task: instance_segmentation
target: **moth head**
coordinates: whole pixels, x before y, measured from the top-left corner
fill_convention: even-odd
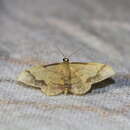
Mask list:
[[[63,62],[69,62],[69,58],[64,57],[63,60]]]

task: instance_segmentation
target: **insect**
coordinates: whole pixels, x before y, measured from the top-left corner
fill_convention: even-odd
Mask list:
[[[92,84],[94,84],[101,81],[106,79],[114,75],[115,73],[112,68],[108,65],[103,64],[99,63],[91,63],[73,62],[69,62],[69,58],[65,57],[64,59],[63,57],[63,62],[59,63],[50,64],[46,65],[38,65],[31,67],[31,68],[24,71],[18,76],[17,81],[26,85],[38,88],[40,88],[43,93],[49,96],[53,96],[58,95],[62,93],[66,94],[70,93],[76,95],[82,95],[87,93],[91,88]]]

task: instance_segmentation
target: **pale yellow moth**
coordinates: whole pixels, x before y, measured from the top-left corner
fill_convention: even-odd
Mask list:
[[[34,87],[39,88],[40,88],[42,92],[49,96],[53,96],[58,95],[62,93],[67,94],[69,93],[77,95],[81,95],[85,94],[90,90],[92,85],[96,83],[104,80],[114,75],[115,73],[112,68],[108,65],[103,64],[99,63],[91,63],[73,62],[69,62],[69,57],[76,53],[79,49],[73,52],[70,56],[66,57],[61,50],[57,47],[57,48],[59,51],[65,58],[63,58],[63,62],[59,63],[50,64],[46,65],[38,65],[34,66],[31,68],[24,71],[17,77],[17,81],[25,85]]]
[[[24,71],[18,76],[17,81],[26,85],[34,87],[40,88],[43,93],[49,96],[59,95],[59,94],[63,93],[67,94],[70,93],[76,95],[82,95],[87,93],[91,88],[92,84],[94,84],[101,81],[106,79],[114,75],[115,73],[112,68],[108,65],[103,64],[99,63],[91,63],[73,62],[69,62],[69,58],[63,58],[63,62],[46,65],[37,65],[31,68]]]

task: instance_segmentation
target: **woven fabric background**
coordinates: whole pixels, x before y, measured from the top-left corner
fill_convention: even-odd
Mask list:
[[[128,0],[0,0],[0,130],[111,130],[130,130],[130,1]],[[79,48],[83,48],[69,59],[72,61],[91,62],[99,62],[111,65],[116,72],[116,75],[111,79],[106,80],[93,86],[93,88],[91,92],[83,96],[63,95],[49,97],[44,95],[39,89],[36,89],[19,85],[15,82],[16,76],[22,71],[32,65],[40,63],[47,64],[55,62],[62,62],[62,57],[56,47],[57,46],[67,55]]]

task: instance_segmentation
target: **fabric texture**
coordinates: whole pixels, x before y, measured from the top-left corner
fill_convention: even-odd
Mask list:
[[[130,0],[0,0],[0,130],[111,130],[130,130],[130,28]],[[46,64],[57,62],[62,62],[63,57],[58,50],[56,46],[62,50],[67,56],[79,48],[82,49],[70,58],[71,61],[88,62],[98,62],[111,65],[116,72],[116,75],[112,78],[104,81],[93,86],[93,89],[87,94],[83,96],[66,95],[52,96],[53,97],[46,96],[38,89],[23,86],[16,83],[16,78],[19,73],[32,65],[43,63]]]

